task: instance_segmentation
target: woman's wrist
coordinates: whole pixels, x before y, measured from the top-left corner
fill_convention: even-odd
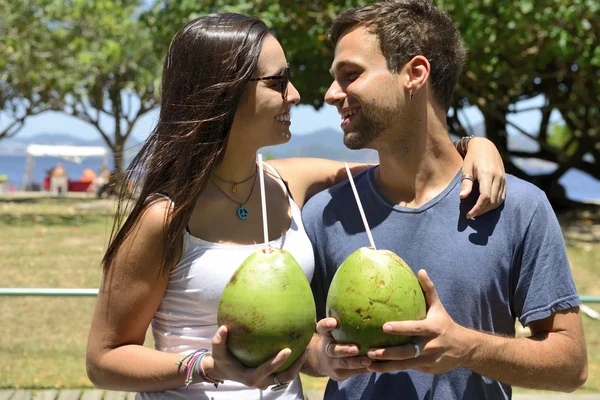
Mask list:
[[[214,359],[212,355],[208,355],[203,358],[201,362],[200,367],[206,377],[207,376],[210,380],[217,381],[221,381],[225,378],[219,376],[219,373],[216,371]]]
[[[461,138],[456,142],[456,146],[457,150],[461,156],[461,157],[465,157],[468,151],[468,147],[469,143],[475,136],[466,136]]]
[[[215,388],[218,388],[218,385],[224,382],[222,380],[213,378],[206,374],[205,367],[214,371],[214,360],[210,351],[206,349],[199,349],[188,354],[176,363],[179,368],[179,370],[185,373],[185,386],[187,389],[191,383],[200,383],[204,382],[214,384]]]

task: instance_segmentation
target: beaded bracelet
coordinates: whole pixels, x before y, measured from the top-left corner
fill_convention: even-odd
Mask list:
[[[220,383],[225,383],[221,380],[215,380],[209,377],[204,371],[201,364],[202,359],[206,356],[210,356],[211,352],[206,349],[199,349],[185,356],[179,361],[175,363],[182,371],[186,372],[185,386],[186,390],[192,382],[194,372],[200,377],[201,381],[213,384],[217,388]]]
[[[457,149],[459,153],[463,158],[465,157],[467,153],[468,145],[471,139],[472,139],[476,136],[467,136],[460,138],[458,142]]]

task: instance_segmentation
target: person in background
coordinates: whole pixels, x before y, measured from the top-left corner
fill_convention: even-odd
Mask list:
[[[50,190],[54,196],[65,195],[68,191],[68,178],[67,173],[62,163],[58,162],[55,167],[51,170],[50,177]]]
[[[102,198],[107,192],[108,187],[110,180],[110,173],[106,165],[103,163],[98,174],[95,179],[94,184],[94,188],[98,198]]]

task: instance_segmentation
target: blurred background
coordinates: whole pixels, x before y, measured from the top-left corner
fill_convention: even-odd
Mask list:
[[[211,12],[238,12],[261,17],[281,42],[291,66],[292,80],[302,95],[301,104],[292,109],[292,138],[288,144],[261,150],[266,157],[310,156],[353,161],[377,161],[377,154],[371,150],[351,151],[343,146],[338,113],[322,101],[331,80],[332,49],[326,37],[330,23],[340,11],[369,1],[281,0],[244,1],[155,0],[0,0],[0,288],[97,288],[100,277],[100,261],[112,225],[113,200],[108,182],[119,176],[157,122],[162,62],[172,37],[189,19]],[[585,297],[589,312],[584,316],[590,357],[590,380],[579,392],[600,392],[600,323],[594,319],[600,296],[600,3],[596,0],[474,0],[437,0],[436,5],[449,12],[461,31],[470,53],[448,116],[450,133],[456,138],[466,135],[485,136],[494,142],[502,154],[507,172],[532,182],[545,191],[561,221],[578,290]],[[65,389],[92,387],[85,375],[85,342],[94,302],[92,295],[75,298],[1,295],[0,304],[0,387],[7,390],[48,388]],[[306,386],[320,391],[324,381],[306,378]]]

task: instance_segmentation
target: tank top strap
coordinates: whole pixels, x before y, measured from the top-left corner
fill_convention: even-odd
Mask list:
[[[276,169],[266,162],[263,162],[264,165],[278,178],[285,188],[287,196],[291,199],[293,200],[293,196],[292,196],[288,186],[287,184],[281,176]]]
[[[266,162],[262,162],[280,181],[285,188],[286,193],[292,210],[292,214],[295,219],[300,217],[298,217],[301,212],[299,207],[295,202],[287,184],[285,181],[275,168]]]

